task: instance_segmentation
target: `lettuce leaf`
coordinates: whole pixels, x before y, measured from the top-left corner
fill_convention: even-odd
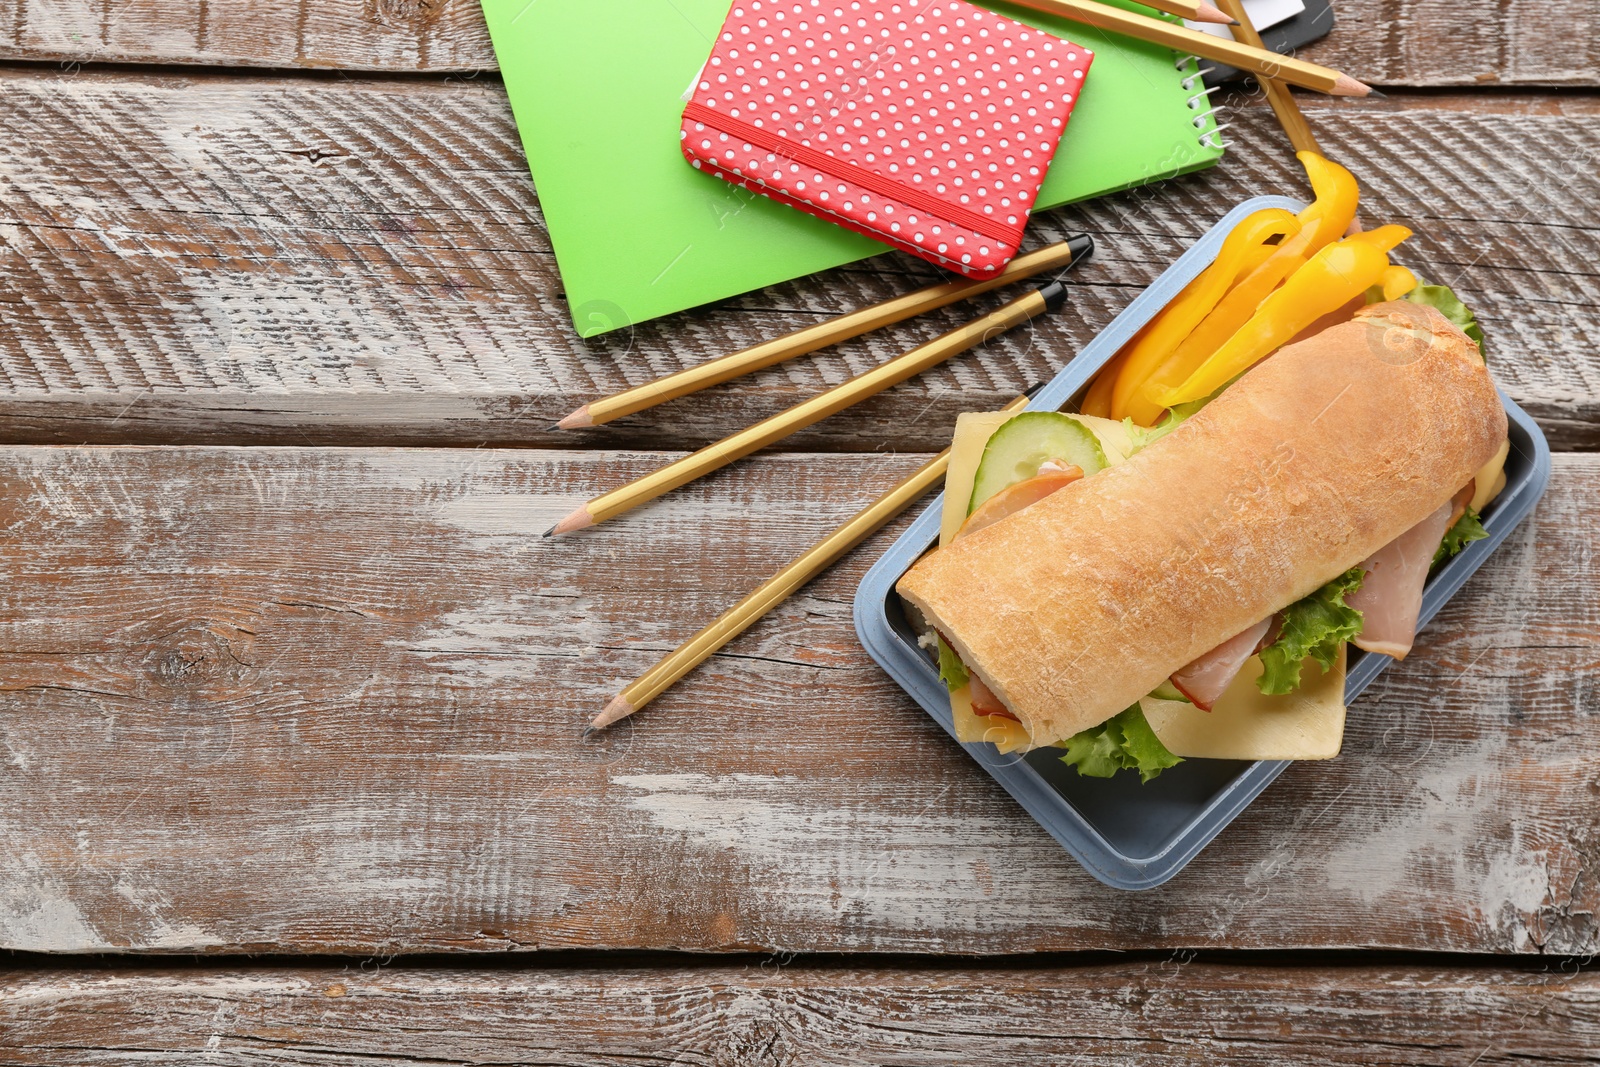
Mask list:
[[[941,638],[937,638],[937,646],[939,670],[939,676],[949,690],[953,692],[969,684],[969,674],[960,659]]]
[[[1114,719],[1098,726],[1080,732],[1065,742],[1065,752],[1061,758],[1063,762],[1076,767],[1080,775],[1101,778],[1110,778],[1126,765],[1126,757],[1121,747],[1120,730],[1112,725]]]
[[[1138,769],[1142,782],[1148,782],[1160,774],[1162,770],[1180,763],[1182,759],[1168,751],[1149,725],[1139,705],[1135,704],[1116,717],[1120,722],[1122,750],[1131,761],[1130,769]]]
[[[1326,669],[1332,669],[1341,645],[1360,633],[1363,619],[1360,612],[1345,605],[1343,598],[1360,586],[1365,573],[1359,565],[1344,573],[1323,587],[1284,610],[1282,627],[1278,638],[1259,654],[1265,669],[1257,682],[1258,688],[1266,695],[1284,695],[1300,685],[1303,660],[1309,655]]]
[[[1465,334],[1477,344],[1481,356],[1485,353],[1485,341],[1483,333],[1473,313],[1448,286],[1430,284],[1419,278],[1419,286],[1403,298],[1408,301],[1433,307],[1440,312],[1450,321],[1460,327]]]
[[[1434,557],[1432,565],[1436,565],[1460,552],[1468,543],[1486,538],[1488,534],[1475,511],[1469,507],[1446,534]]]
[[[1128,431],[1132,448],[1130,455],[1134,454],[1168,434],[1206,405],[1216,394],[1204,398],[1175,406],[1167,411],[1160,422],[1155,427],[1146,428],[1135,425],[1131,418],[1124,418],[1124,424]]]
[[[1108,778],[1124,769],[1137,770],[1143,782],[1149,782],[1164,770],[1183,761],[1164,747],[1147,722],[1140,706],[1136,703],[1104,723],[1078,733],[1064,743],[1065,751],[1061,761],[1076,767],[1081,776]]]

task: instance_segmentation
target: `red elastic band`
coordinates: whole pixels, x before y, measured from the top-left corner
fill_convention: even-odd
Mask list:
[[[882,196],[897,200],[934,216],[1003,242],[1014,243],[1018,239],[1014,228],[996,219],[940,199],[936,196],[843,158],[833,156],[775,134],[691,100],[684,109],[685,120],[703,123],[780,157],[866,188]]]

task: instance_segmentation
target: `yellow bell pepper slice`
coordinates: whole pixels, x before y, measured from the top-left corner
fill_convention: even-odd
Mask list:
[[[1292,247],[1297,241],[1284,242],[1289,249],[1308,256],[1345,233],[1355,218],[1359,197],[1359,188],[1353,175],[1345,168],[1314,152],[1302,151],[1296,154],[1305,169],[1314,194],[1314,202],[1300,213],[1303,241],[1298,249]],[[1309,232],[1312,220],[1319,224],[1313,232]]]
[[[1354,219],[1360,194],[1354,176],[1346,169],[1313,152],[1299,152],[1298,157],[1305,167],[1315,193],[1315,200],[1297,216],[1302,226],[1297,233],[1285,239],[1260,265],[1239,281],[1156,370],[1143,382],[1127,405],[1127,413],[1138,425],[1153,426],[1165,407],[1155,398],[1187,379],[1250,320],[1265,299],[1287,278],[1299,270],[1315,253],[1340,238]]]
[[[1377,283],[1389,266],[1388,258],[1379,241],[1363,240],[1358,235],[1323,248],[1289,278],[1281,288],[1264,301],[1254,316],[1186,381],[1154,398],[1165,407],[1207,397],[1283,345],[1310,324],[1364,294],[1369,287]]]
[[[1113,389],[1132,349],[1126,347],[1100,370],[1086,392],[1080,406],[1080,412],[1085,415],[1110,419],[1112,409],[1111,405]]]
[[[1391,224],[1347,236],[1344,240],[1355,241],[1370,244],[1386,253],[1392,250],[1405,240],[1413,235],[1413,231],[1402,225]]]
[[[1244,218],[1230,231],[1213,263],[1180,292],[1130,346],[1114,382],[1109,417],[1120,420],[1128,415],[1128,404],[1138,388],[1222,298],[1229,288],[1276,249],[1266,242],[1275,237],[1281,241],[1299,232],[1301,225],[1296,216],[1282,209],[1263,209]]]
[[[1379,283],[1382,289],[1382,299],[1386,301],[1398,299],[1416,289],[1419,283],[1415,275],[1403,266],[1391,265],[1384,273]]]

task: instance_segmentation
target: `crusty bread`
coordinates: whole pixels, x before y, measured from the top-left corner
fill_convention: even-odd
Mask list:
[[[1254,368],[1178,429],[1132,458],[923,558],[898,583],[899,593],[923,612],[965,662],[1029,728],[1037,745],[1051,743],[1106,720],[1148,693],[1175,670],[1228,638],[1313,591],[1413,526],[1465,485],[1506,439],[1505,412],[1473,343],[1433,309],[1397,300],[1369,307],[1351,321],[1289,346]]]

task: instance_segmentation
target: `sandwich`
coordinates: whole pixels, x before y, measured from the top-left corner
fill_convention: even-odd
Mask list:
[[[1327,759],[1341,749],[1348,645],[1401,658],[1412,648],[1425,580],[1434,564],[1484,533],[1477,517],[1504,485],[1508,421],[1484,362],[1475,323],[1450,293],[1410,280],[1408,296],[1344,308],[1282,346],[1264,346],[1249,367],[1201,399],[1186,400],[1169,388],[1164,416],[1155,427],[1078,412],[975,413],[961,416],[953,444],[939,545],[904,574],[896,587],[940,662],[960,740],[991,742],[1005,752],[1057,746],[1080,773],[1101,776],[1132,768],[1147,781],[1183,758]]]

